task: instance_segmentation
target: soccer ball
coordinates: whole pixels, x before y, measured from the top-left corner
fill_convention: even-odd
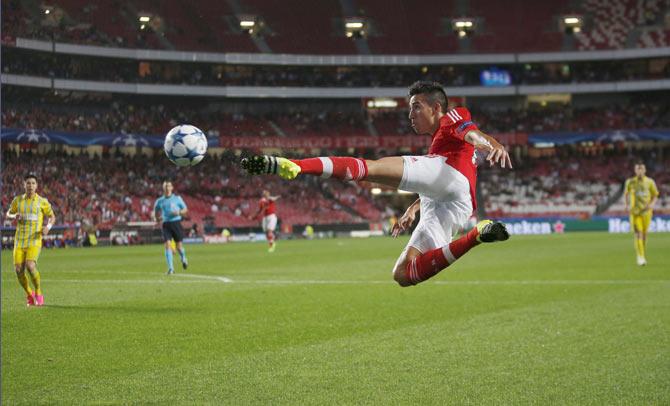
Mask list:
[[[178,166],[182,167],[189,166],[193,166],[199,163],[203,159],[207,149],[208,144],[207,139],[203,132],[195,126],[189,125],[178,125],[170,130],[165,137],[164,146],[164,150],[167,157]]]

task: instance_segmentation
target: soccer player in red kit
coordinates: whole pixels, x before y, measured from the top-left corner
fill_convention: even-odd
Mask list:
[[[489,163],[511,168],[511,160],[505,148],[492,137],[480,131],[471,118],[469,110],[462,107],[449,110],[447,96],[441,85],[434,82],[419,81],[409,88],[409,119],[416,134],[432,136],[432,142],[427,155],[386,157],[376,160],[366,160],[350,157],[326,157],[291,160],[282,157],[258,156],[243,159],[241,165],[251,174],[276,174],[285,179],[293,179],[299,174],[315,175],[326,178],[333,177],[344,180],[365,180],[416,193],[420,196],[406,211],[392,230],[394,237],[410,226],[420,210],[420,219],[406,247],[399,257],[393,269],[393,276],[400,286],[411,286],[428,279],[453,263],[472,248],[482,243],[508,240],[509,235],[503,223],[486,220],[481,221],[461,238],[452,241],[452,236],[468,221],[476,207],[475,193],[477,168],[475,150],[486,151]]]
[[[269,190],[264,190],[261,198],[259,201],[259,207],[257,212],[249,218],[256,219],[261,213],[263,214],[262,223],[262,227],[267,239],[269,246],[268,252],[273,253],[276,247],[274,231],[275,231],[277,223],[276,206],[275,202],[280,196],[271,196]]]

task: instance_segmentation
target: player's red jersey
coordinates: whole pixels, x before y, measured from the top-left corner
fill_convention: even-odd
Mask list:
[[[475,150],[473,145],[464,140],[465,134],[471,130],[477,130],[478,128],[471,120],[470,112],[465,107],[459,107],[447,112],[440,120],[440,126],[433,136],[431,145],[429,149],[429,154],[443,156],[447,158],[447,163],[462,174],[468,179],[470,186],[470,192],[474,211],[476,208],[476,199],[475,195],[477,170],[475,160]]]
[[[260,208],[263,212],[263,216],[267,216],[276,213],[276,205],[274,200],[267,199],[263,197],[259,201],[259,206]]]

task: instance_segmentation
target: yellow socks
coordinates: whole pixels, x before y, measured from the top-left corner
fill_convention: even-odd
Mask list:
[[[30,276],[33,284],[35,288],[35,291],[37,295],[42,295],[41,287],[40,282],[40,276],[39,271],[35,270],[34,273],[30,273]]]
[[[31,295],[32,291],[29,285],[28,279],[24,270],[23,272],[17,273],[17,277],[20,284],[26,293],[27,295]]]
[[[646,245],[644,240],[642,239],[635,238],[634,241],[634,245],[636,253],[638,257],[645,258],[646,256]]]

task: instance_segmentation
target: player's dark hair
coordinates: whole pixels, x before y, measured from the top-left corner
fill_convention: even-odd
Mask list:
[[[24,176],[24,181],[30,179],[34,179],[37,183],[38,179],[36,175],[32,173],[28,173],[28,174]]]
[[[634,163],[635,166],[640,165],[645,165],[644,161],[640,160],[636,160]]]
[[[411,97],[415,95],[422,94],[427,96],[431,104],[437,102],[441,105],[444,113],[448,110],[448,99],[443,87],[440,83],[429,81],[417,81],[409,87],[408,96]]]

